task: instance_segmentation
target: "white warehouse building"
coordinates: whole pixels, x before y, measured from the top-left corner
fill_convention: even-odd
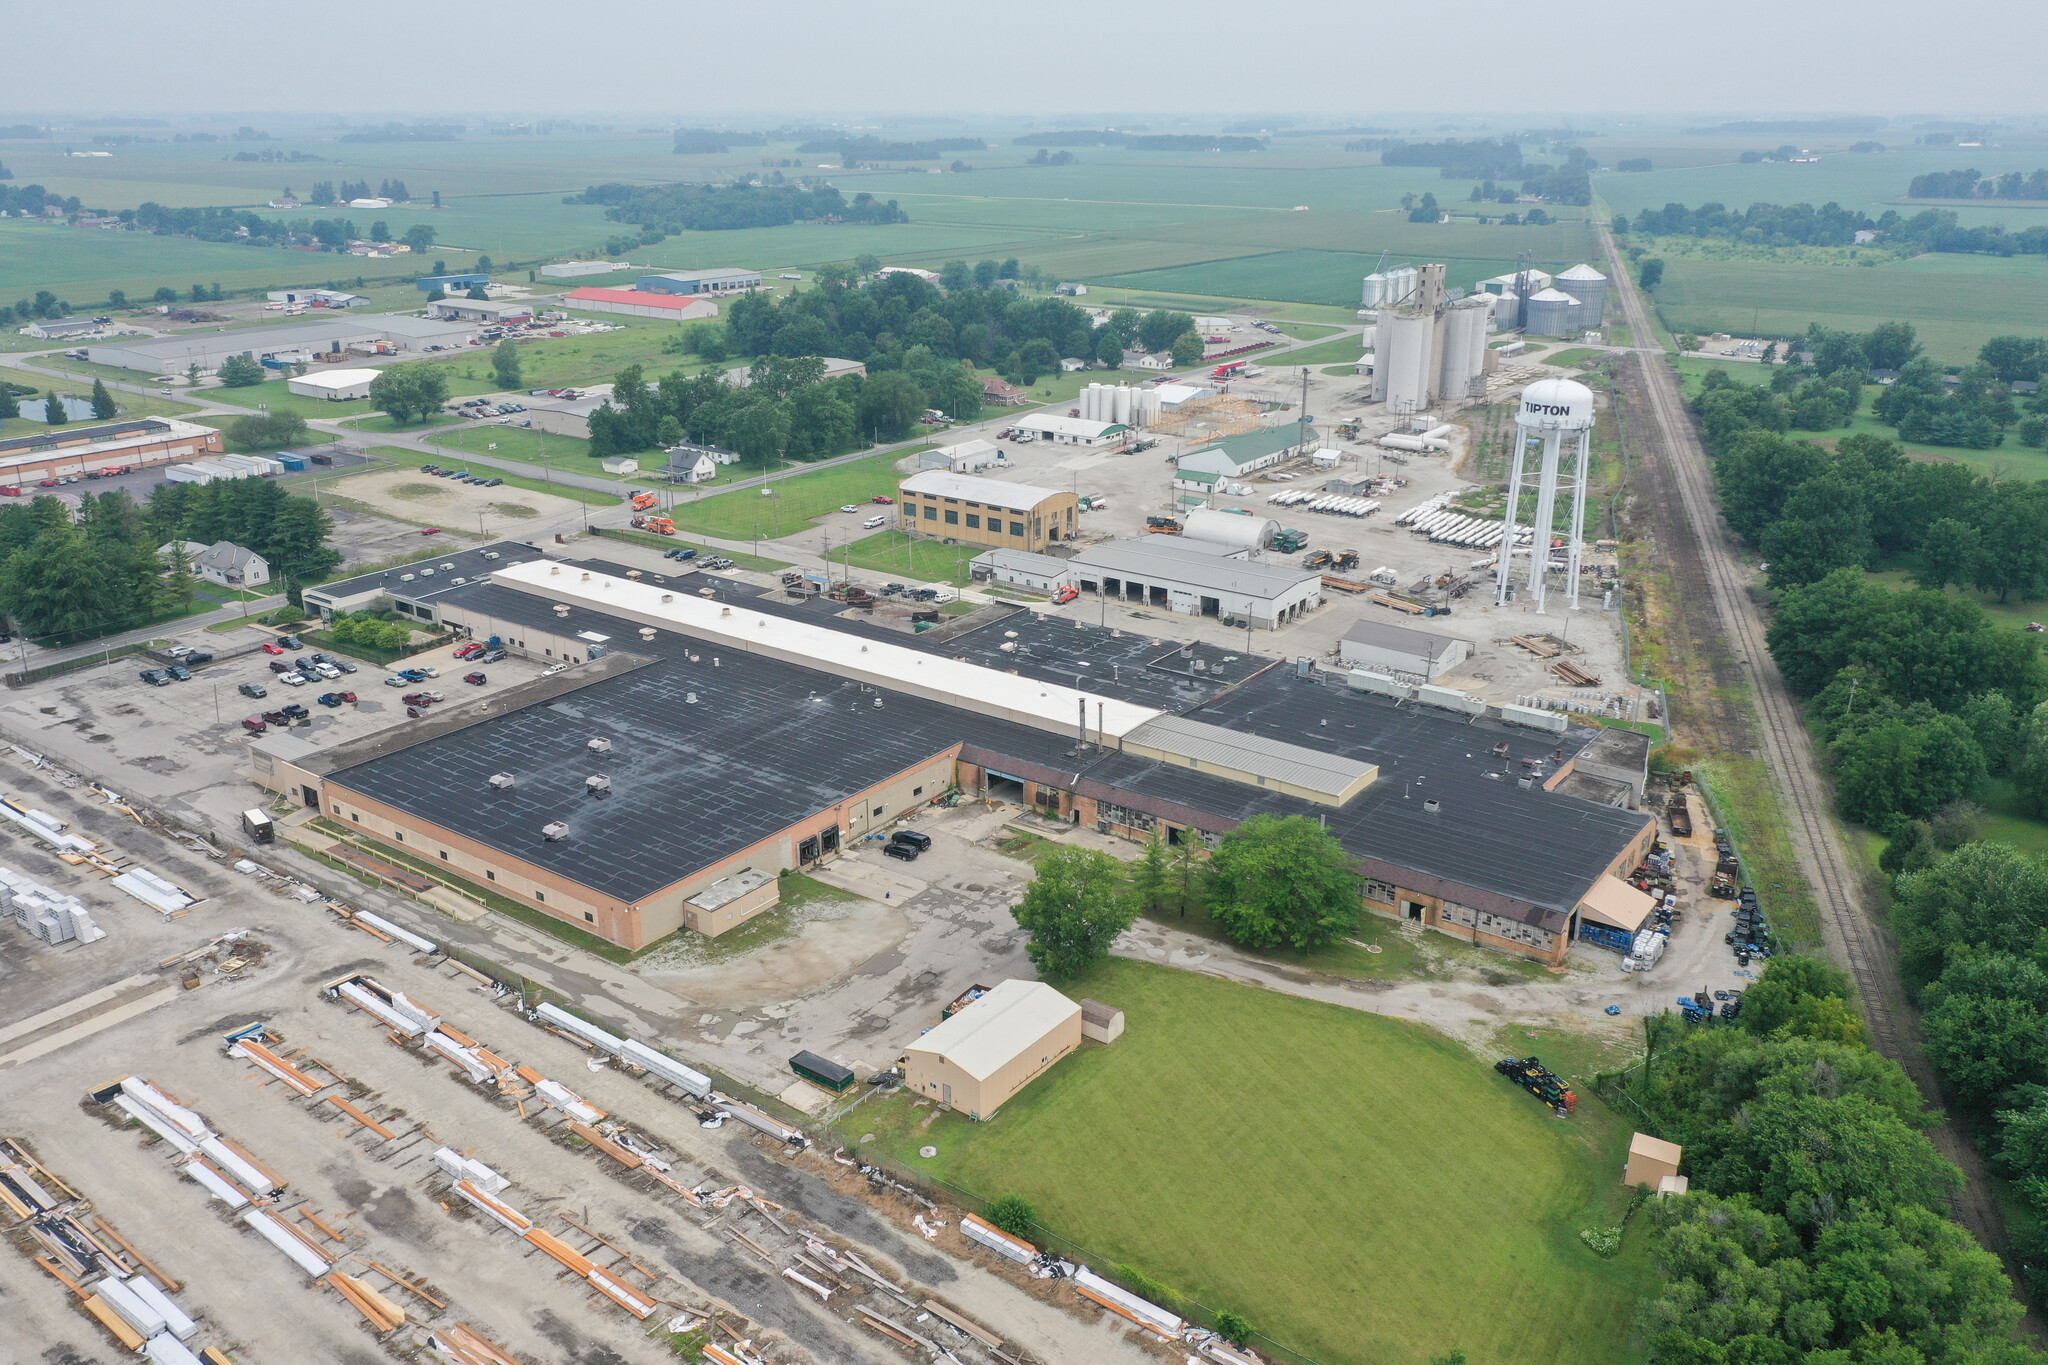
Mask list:
[[[1368,618],[1354,623],[1339,640],[1339,658],[1346,666],[1432,681],[1460,665],[1471,653],[1471,643],[1458,638]]]
[[[1233,619],[1273,630],[1290,623],[1321,603],[1321,572],[1280,564],[1258,563],[1232,557],[1230,547],[1212,544],[1206,549],[1167,543],[1168,538],[1154,536],[1090,546],[1069,561],[1078,589],[1183,614]]]

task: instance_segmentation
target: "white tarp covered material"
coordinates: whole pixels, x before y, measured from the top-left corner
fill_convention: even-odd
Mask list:
[[[154,1086],[138,1077],[129,1076],[120,1081],[123,1096],[146,1108],[196,1142],[213,1136],[212,1131],[197,1113],[173,1101]]]
[[[217,1138],[210,1137],[199,1142],[199,1149],[211,1160],[245,1188],[257,1194],[270,1195],[278,1189],[277,1183]]]
[[[202,1365],[200,1357],[196,1356],[173,1335],[167,1332],[151,1338],[145,1344],[145,1351],[153,1365]]]
[[[197,1143],[146,1106],[124,1094],[114,1097],[114,1105],[135,1118],[177,1148],[183,1154],[189,1156],[198,1152]]]
[[[972,1214],[964,1214],[960,1222],[960,1229],[964,1236],[1015,1262],[1028,1265],[1037,1259],[1038,1249],[1033,1245],[1002,1230]]]
[[[242,1221],[280,1249],[310,1276],[319,1276],[327,1273],[332,1263],[317,1254],[264,1210],[251,1208],[242,1214]]]
[[[619,1053],[621,1059],[682,1087],[695,1097],[702,1099],[710,1094],[712,1087],[709,1077],[665,1055],[634,1040],[625,1040]]]
[[[342,996],[391,1026],[412,1037],[417,1037],[426,1032],[430,1025],[422,1024],[395,1009],[369,990],[354,982],[345,982],[338,989]]]
[[[1074,1282],[1077,1288],[1090,1297],[1121,1310],[1141,1323],[1171,1339],[1178,1339],[1184,1325],[1181,1318],[1125,1290],[1083,1266],[1078,1269]]]
[[[196,903],[196,899],[171,882],[142,867],[134,867],[112,879],[112,884],[134,898],[166,915],[183,911]]]
[[[242,1192],[202,1163],[193,1160],[183,1167],[185,1173],[209,1191],[212,1196],[227,1204],[230,1209],[239,1209],[250,1202]]]
[[[544,1079],[535,1085],[536,1092],[548,1103],[565,1114],[586,1124],[594,1125],[605,1116],[605,1112],[588,1103],[560,1083],[549,1079]]]
[[[179,1341],[189,1340],[197,1331],[197,1324],[155,1285],[141,1275],[129,1277],[126,1284],[139,1298],[153,1309],[164,1319],[168,1333]]]
[[[168,1325],[162,1315],[140,1298],[126,1282],[110,1276],[97,1286],[97,1293],[128,1325],[145,1339],[166,1332]]]
[[[522,1236],[532,1228],[532,1222],[516,1209],[496,1199],[465,1178],[453,1186],[457,1194],[498,1222]]]
[[[643,1320],[650,1316],[656,1307],[655,1303],[622,1282],[607,1275],[603,1270],[593,1267],[586,1277],[591,1284],[623,1307],[637,1318]]]
[[[12,821],[38,838],[62,850],[80,853],[97,852],[97,846],[92,841],[63,832],[68,828],[64,822],[46,813],[20,806],[10,798],[0,798],[0,816]]]
[[[52,1209],[60,1202],[54,1198],[36,1182],[25,1168],[18,1165],[0,1166],[0,1174],[4,1174],[8,1180],[38,1211]]]
[[[731,1117],[780,1141],[800,1146],[807,1142],[802,1131],[777,1120],[759,1109],[721,1094],[716,1097],[716,1103]]]
[[[495,1080],[495,1072],[475,1055],[475,1049],[463,1047],[445,1034],[436,1031],[427,1033],[424,1040],[428,1046],[458,1065],[475,1081],[481,1084]]]
[[[441,1147],[433,1155],[437,1166],[453,1181],[469,1181],[485,1193],[495,1196],[508,1187],[511,1182],[484,1163],[465,1157],[449,1148]]]
[[[437,946],[434,942],[401,927],[371,912],[359,910],[355,914],[355,918],[423,953],[431,954],[437,951]]]
[[[624,1040],[549,1003],[542,1003],[536,1011],[542,1019],[615,1055],[624,1047]]]

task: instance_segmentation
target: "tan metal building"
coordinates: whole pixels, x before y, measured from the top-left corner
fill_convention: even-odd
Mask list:
[[[904,480],[900,486],[900,530],[992,547],[1038,551],[1049,545],[1074,538],[1080,501],[1075,493],[931,469]]]
[[[1082,1039],[1083,1008],[1045,983],[1013,979],[1003,982],[907,1047],[905,1085],[977,1120],[993,1117],[1000,1107],[1061,1058],[1078,1049]]]

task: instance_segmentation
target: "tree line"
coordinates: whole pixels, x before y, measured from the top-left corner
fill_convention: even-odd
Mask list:
[[[314,500],[293,495],[266,479],[157,485],[146,504],[138,504],[124,491],[82,495],[75,516],[60,499],[44,496],[0,509],[0,604],[27,636],[64,642],[142,625],[189,607],[198,588],[183,543],[228,541],[260,553],[291,592],[335,569],[342,557],[327,544],[332,525]]]
[[[1924,1131],[1932,1120],[1904,1069],[1868,1047],[1843,973],[1815,959],[1789,956],[1773,961],[1750,988],[1735,1026],[1685,1026],[1664,1015],[1646,1019],[1648,1051],[1639,1069],[1601,1080],[1601,1090],[1632,1100],[1648,1131],[1685,1147],[1686,1197],[1652,1202],[1650,1251],[1662,1282],[1639,1308],[1638,1325],[1652,1360],[1668,1365],[2019,1365],[2043,1358],[2014,1335],[2022,1314],[2000,1262],[1947,1214],[1962,1174],[1938,1153]]]
[[[1987,178],[1973,168],[1944,172],[1932,172],[1915,177],[1910,183],[1908,194],[1909,198],[1960,199],[1981,198],[1988,199],[2048,201],[2048,169],[2038,169],[2030,174],[2014,171]]]
[[[849,202],[836,188],[822,184],[807,188],[799,185],[679,184],[655,187],[608,183],[589,186],[581,195],[567,197],[564,203],[604,205],[607,220],[635,224],[655,234],[647,245],[684,230],[701,231],[732,230],[816,221],[889,224],[909,221],[894,200],[883,202],[863,190]]]
[[[1854,245],[1857,232],[1877,233],[1874,244],[1901,256],[1925,252],[2001,255],[2048,254],[2048,226],[2034,226],[2012,234],[1999,225],[1965,228],[1952,210],[1927,209],[1908,218],[1891,209],[1876,218],[1831,202],[1816,209],[1809,204],[1780,205],[1758,202],[1739,212],[1715,201],[1692,208],[1672,202],[1657,210],[1643,209],[1633,221],[1617,214],[1612,223],[1613,231],[1712,238],[1773,247]]]

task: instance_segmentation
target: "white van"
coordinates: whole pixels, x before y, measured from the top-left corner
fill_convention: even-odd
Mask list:
[[[886,516],[878,515],[863,521],[863,528],[871,530],[885,527],[888,520]]]

